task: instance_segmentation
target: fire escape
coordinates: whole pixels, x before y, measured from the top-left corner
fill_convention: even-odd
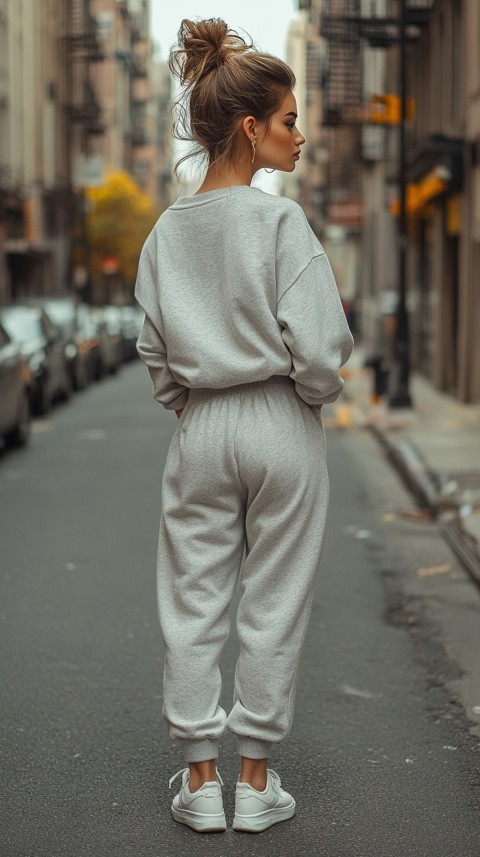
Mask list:
[[[98,37],[96,22],[90,12],[90,0],[68,0],[66,44],[68,55],[67,73],[68,77],[68,101],[66,107],[72,122],[81,128],[82,151],[87,153],[89,136],[103,134],[105,129],[101,115],[101,110],[92,81],[92,64],[102,61],[104,57]]]
[[[346,196],[355,197],[360,193],[361,127],[367,125],[400,124],[399,99],[380,95],[369,99],[365,97],[362,76],[362,49],[366,47],[384,50],[400,42],[399,9],[400,3],[393,0],[366,2],[359,0],[325,0],[321,23],[320,33],[327,42],[329,52],[328,69],[324,79],[323,99],[324,109],[323,124],[329,131],[334,157],[331,161],[327,179],[331,198]],[[429,18],[433,0],[405,0],[405,40],[407,44],[417,39]],[[386,14],[376,14],[377,9],[386,10]],[[407,106],[410,113],[410,102]]]
[[[359,200],[361,196],[360,173],[360,144],[361,136],[359,124],[351,121],[361,103],[361,43],[356,33],[352,33],[345,23],[345,18],[357,12],[358,0],[331,0],[325,4],[326,8],[322,16],[320,33],[328,42],[328,62],[323,81],[323,126],[328,129],[328,137],[331,156],[328,162],[326,177],[329,210],[331,219],[332,206],[343,206]]]

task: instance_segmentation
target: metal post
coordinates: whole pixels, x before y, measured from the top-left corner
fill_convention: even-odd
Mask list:
[[[88,214],[88,199],[86,189],[84,186],[81,191],[82,223],[82,240],[83,260],[86,273],[86,282],[84,292],[84,299],[89,303],[93,303],[91,269],[91,251],[88,230],[88,224],[87,220]]]
[[[399,245],[399,276],[397,318],[395,338],[394,359],[395,364],[392,379],[394,387],[390,394],[389,403],[391,407],[404,408],[411,407],[412,403],[409,391],[409,377],[410,371],[408,317],[406,302],[407,244],[406,177],[405,136],[406,108],[406,0],[400,0],[400,81],[401,119],[399,129],[399,168],[400,202],[399,229],[398,239]]]

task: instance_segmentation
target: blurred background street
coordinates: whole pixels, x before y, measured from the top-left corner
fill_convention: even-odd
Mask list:
[[[172,172],[183,151],[171,137],[170,108],[177,95],[166,62],[182,17],[223,17],[231,28],[250,35],[260,49],[283,57],[295,71],[299,128],[307,139],[293,173],[255,174],[253,185],[298,201],[329,256],[356,346],[345,372],[345,394],[324,412],[333,496],[325,557],[301,671],[295,727],[284,754],[271,761],[299,801],[298,817],[256,840],[234,834],[208,838],[211,854],[292,854],[470,857],[479,854],[480,620],[480,3],[475,0],[280,0],[272,7],[249,0],[182,0],[171,7],[153,0],[0,0],[0,684],[0,857],[71,857],[203,853],[204,844],[170,821],[168,779],[183,763],[169,743],[161,719],[161,643],[155,604],[155,566],[162,472],[175,422],[152,398],[150,379],[134,347],[144,316],[132,297],[140,249],[158,217],[178,196],[195,192],[202,180],[194,171]],[[237,759],[228,735],[220,767],[230,816]],[[233,629],[224,657],[224,707],[230,706],[237,640]]]

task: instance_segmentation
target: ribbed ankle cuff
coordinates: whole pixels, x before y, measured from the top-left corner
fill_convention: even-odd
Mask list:
[[[177,739],[181,746],[184,756],[186,762],[200,762],[210,760],[218,757],[218,741],[213,739],[205,739],[195,740]]]
[[[240,755],[252,759],[262,759],[269,758],[272,748],[272,743],[248,737],[241,736],[237,736],[237,750]]]

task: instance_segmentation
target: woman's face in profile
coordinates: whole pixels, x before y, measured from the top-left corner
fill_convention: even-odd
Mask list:
[[[277,110],[273,115],[271,122],[270,130],[264,138],[266,127],[262,122],[259,126],[259,134],[257,146],[257,161],[258,169],[265,167],[287,172],[293,171],[299,157],[300,147],[306,141],[296,125],[297,117],[297,107],[295,97],[291,91],[285,97]]]

